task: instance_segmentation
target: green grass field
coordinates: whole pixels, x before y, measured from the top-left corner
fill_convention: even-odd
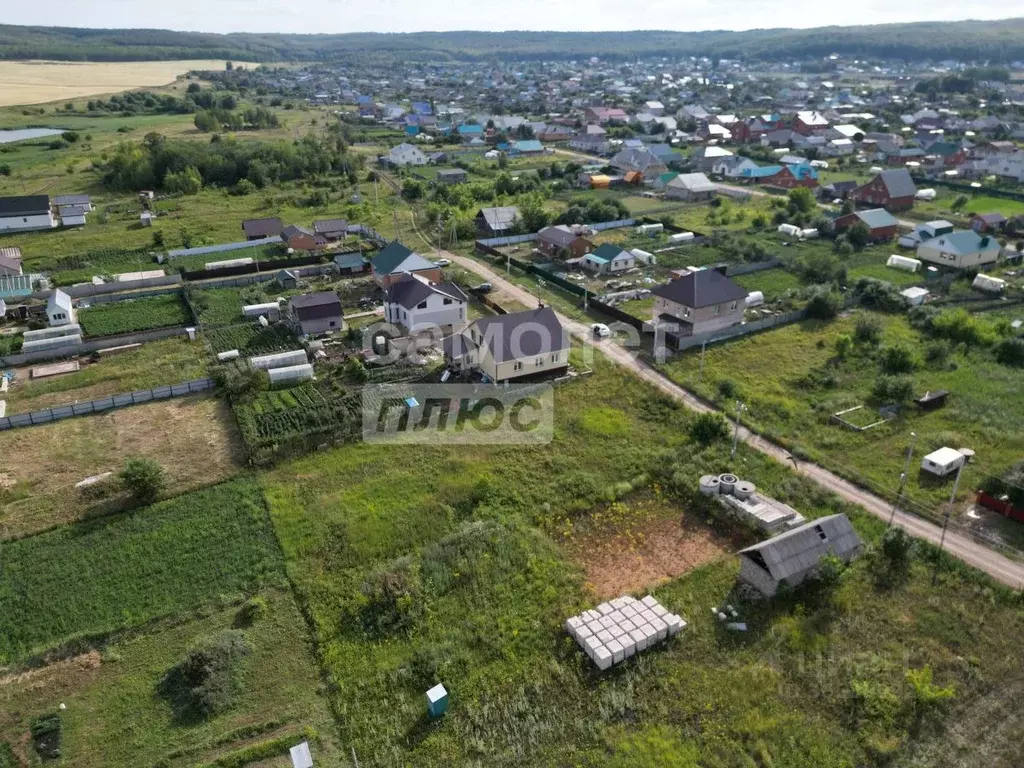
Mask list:
[[[243,479],[187,494],[137,512],[89,521],[0,545],[0,658],[5,664],[70,641],[141,625],[153,619],[193,611],[220,595],[245,594],[281,579],[279,556],[267,524],[264,504],[257,485]]]
[[[127,637],[110,644],[96,669],[69,667],[63,677],[8,683],[2,695],[5,705],[0,712],[0,743],[16,744],[28,726],[29,714],[54,708],[55,696],[67,705],[63,720],[63,763],[84,768],[162,764],[172,768],[182,768],[221,757],[255,743],[312,726],[321,736],[312,747],[321,764],[345,764],[333,743],[334,726],[323,696],[318,692],[319,679],[310,647],[296,636],[304,621],[289,592],[270,588],[263,592],[268,608],[266,616],[243,630],[254,651],[242,679],[242,693],[232,710],[204,722],[184,724],[174,720],[166,701],[154,695],[160,679],[196,640],[238,626],[239,605],[216,606],[189,622],[159,622],[144,635]]]
[[[734,277],[733,280],[749,291],[761,291],[768,300],[772,299],[782,295],[791,290],[800,288],[802,284],[798,276],[782,268],[775,268],[751,273]]]
[[[842,473],[857,476],[872,487],[892,493],[897,485],[911,430],[918,434],[917,457],[944,445],[975,448],[978,458],[966,468],[959,492],[963,499],[990,473],[1000,474],[1024,453],[1024,400],[1017,383],[1019,372],[993,362],[987,352],[954,353],[949,366],[927,366],[922,360],[913,375],[915,393],[946,388],[951,392],[949,405],[933,412],[919,413],[912,404],[904,408],[899,418],[863,433],[851,433],[828,423],[832,412],[865,403],[877,405],[870,394],[880,370],[875,353],[862,349],[837,366],[834,381],[821,376],[833,356],[836,337],[854,332],[855,316],[828,323],[804,322],[707,349],[703,382],[698,381],[698,356],[683,354],[664,365],[671,378],[711,399],[727,405],[738,397],[747,404],[749,420],[755,427]],[[949,498],[952,480],[938,481],[914,469],[910,474],[906,493],[934,516],[937,505]],[[900,316],[878,316],[886,328],[881,346],[903,341],[922,359],[924,339]],[[720,381],[732,381],[737,394],[721,396]]]
[[[192,316],[180,293],[162,295],[100,304],[79,311],[78,318],[86,337],[99,337],[190,324],[192,320]]]

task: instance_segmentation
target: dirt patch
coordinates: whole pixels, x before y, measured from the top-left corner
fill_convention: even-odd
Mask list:
[[[147,456],[159,461],[168,474],[168,491],[179,492],[219,481],[237,472],[245,458],[229,410],[222,401],[213,397],[191,397],[115,410],[109,413],[71,419],[47,425],[0,432],[0,453],[3,473],[16,484],[0,490],[0,539],[20,536],[98,513],[95,503],[73,487],[83,478],[109,471],[117,472],[128,456]]]
[[[635,523],[626,530],[611,534],[596,531],[572,536],[565,547],[570,557],[585,569],[588,585],[598,598],[607,598],[638,591],[675,578],[699,566],[722,557],[730,551],[730,545],[707,527],[696,523],[683,522],[677,517],[662,517]]]
[[[0,677],[0,688],[15,686],[23,688],[38,688],[69,676],[75,677],[81,673],[91,671],[98,668],[102,662],[100,652],[95,650],[84,654],[41,667],[31,669],[21,672]]]

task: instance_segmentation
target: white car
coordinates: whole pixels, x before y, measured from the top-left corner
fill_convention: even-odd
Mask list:
[[[591,328],[593,335],[598,338],[606,338],[611,336],[611,330],[607,325],[600,323],[596,323],[591,325]]]
[[[451,264],[450,260],[446,259],[439,259],[434,262],[435,266],[440,267],[446,267]]]

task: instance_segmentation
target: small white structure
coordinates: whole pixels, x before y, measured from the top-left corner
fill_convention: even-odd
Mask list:
[[[693,232],[679,232],[681,233],[676,233],[670,236],[670,242],[676,244],[688,242],[694,240],[695,236]]]
[[[219,362],[227,362],[233,360],[238,359],[240,355],[239,349],[233,349],[219,353],[218,353],[217,357]]]
[[[314,764],[312,758],[308,742],[304,741],[290,748],[290,756],[292,764],[292,768],[313,768]]]
[[[1003,279],[984,274],[978,274],[971,285],[974,289],[991,293],[1002,293],[1006,286],[1007,282]]]
[[[657,223],[652,224],[646,224],[638,226],[636,230],[638,234],[653,236],[662,232],[663,232],[664,228],[663,224]]]
[[[161,269],[156,270],[148,270],[120,273],[113,276],[115,282],[129,282],[152,279],[161,278],[165,276],[165,271]]]
[[[300,349],[289,351],[258,356],[250,357],[249,362],[253,368],[267,370],[274,368],[288,367],[305,364],[308,360],[305,350]]]
[[[151,211],[143,211],[140,215],[139,221],[141,226],[146,227],[152,226],[154,215]]]
[[[782,224],[778,226],[777,231],[781,234],[791,237],[798,237],[801,231],[800,228],[790,224]]]
[[[917,306],[923,304],[929,293],[927,288],[916,286],[912,286],[900,292],[900,294],[904,299],[908,306]]]
[[[247,318],[256,318],[260,316],[265,316],[270,320],[277,321],[280,317],[280,305],[277,301],[250,305],[242,305],[243,316]]]
[[[609,601],[566,620],[565,625],[567,631],[599,669],[603,671],[660,642],[679,633],[687,626],[686,621],[664,608],[653,596],[647,595],[641,601],[627,595]]]
[[[936,191],[933,189],[919,189],[915,194],[915,198],[919,200],[933,200],[936,196]]]
[[[922,470],[941,477],[945,476],[957,470],[966,461],[965,457],[961,452],[949,447],[943,447],[927,455],[922,459],[921,466]]]
[[[654,265],[657,263],[656,258],[653,254],[644,250],[635,247],[628,252],[635,258],[636,262],[645,264]]]
[[[708,475],[699,478],[699,489],[702,494],[712,496],[732,514],[744,521],[755,525],[763,531],[774,532],[799,526],[805,522],[805,518],[796,510],[772,498],[761,495],[754,484],[740,479],[734,475],[727,473],[718,476]]]
[[[204,265],[204,270],[214,270],[233,267],[250,265],[254,263],[254,259],[249,257],[235,259],[209,262]]]
[[[267,373],[272,384],[287,382],[298,382],[312,379],[314,375],[314,368],[312,364],[308,363],[268,369]]]
[[[916,272],[922,267],[922,263],[919,259],[892,254],[887,261],[887,267],[909,272]]]
[[[819,238],[819,233],[818,229],[814,228],[809,228],[800,230],[799,236],[801,240],[814,239]]]
[[[765,300],[764,295],[762,291],[753,291],[746,296],[745,303],[747,307],[754,307],[762,305]]]
[[[76,323],[76,312],[73,306],[71,297],[59,289],[55,289],[48,300],[46,310],[48,319],[50,326],[59,326],[72,324]]]

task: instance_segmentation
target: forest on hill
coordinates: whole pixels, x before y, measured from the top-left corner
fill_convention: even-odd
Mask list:
[[[53,59],[83,61],[126,61],[218,58],[258,62],[333,60],[399,57],[405,60],[485,60],[497,58],[536,59],[580,59],[596,55],[609,61],[656,56],[706,56],[715,58],[796,59],[839,53],[879,59],[984,61],[1002,63],[1024,60],[1024,18],[994,21],[930,22],[865,26],[701,32],[644,31],[606,32],[490,32],[470,31],[399,33],[358,33],[315,35],[237,33],[228,35],[157,30],[114,30],[0,25],[0,59]]]

